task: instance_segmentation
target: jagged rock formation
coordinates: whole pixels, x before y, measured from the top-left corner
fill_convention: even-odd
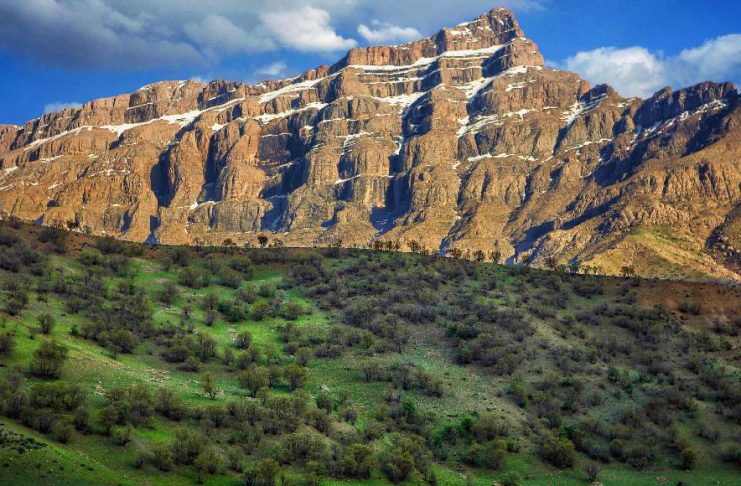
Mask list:
[[[0,206],[6,213],[43,224],[64,225],[131,240],[189,244],[254,241],[256,233],[273,232],[287,245],[363,245],[375,240],[415,241],[434,251],[497,249],[505,261],[590,263],[611,274],[631,265],[641,274],[670,275],[687,268],[687,275],[710,275],[737,280],[741,181],[741,109],[734,85],[705,83],[675,92],[667,88],[646,101],[622,98],[607,85],[592,87],[573,73],[546,68],[536,45],[527,39],[510,11],[497,9],[472,21],[409,44],[353,49],[334,66],[323,66],[295,78],[252,85],[224,81],[155,83],[131,94],[93,101],[80,108],[48,114],[21,127],[0,125]]]

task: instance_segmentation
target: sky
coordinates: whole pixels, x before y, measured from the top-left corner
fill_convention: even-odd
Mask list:
[[[741,3],[737,0],[291,0],[0,0],[0,123],[21,124],[42,114],[102,97],[131,92],[151,82],[178,79],[224,79],[247,82],[287,77],[317,66],[337,62],[349,48],[381,44],[396,44],[428,36],[443,27],[452,27],[501,5],[513,9],[526,35],[537,43],[549,66],[575,71],[594,84],[607,81],[625,96],[647,97],[664,86],[683,87],[705,80],[741,82]]]

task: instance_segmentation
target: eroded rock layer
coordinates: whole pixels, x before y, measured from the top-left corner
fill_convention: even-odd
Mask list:
[[[705,83],[675,92],[667,88],[647,100],[624,99],[607,85],[593,87],[573,73],[546,68],[536,45],[525,37],[511,11],[497,9],[470,22],[406,45],[353,49],[335,66],[323,66],[295,78],[252,85],[223,81],[158,82],[127,95],[93,101],[80,108],[48,114],[21,127],[0,125],[0,208],[10,215],[48,225],[60,225],[131,240],[191,244],[253,241],[258,233],[276,233],[286,245],[364,245],[375,240],[413,241],[433,251],[482,250],[500,255],[502,260],[591,264],[610,274],[632,265],[644,274],[666,275],[688,265],[696,274],[738,279],[739,206],[741,202],[741,111],[738,92],[732,84]]]

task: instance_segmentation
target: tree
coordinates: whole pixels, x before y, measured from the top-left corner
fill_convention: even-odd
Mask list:
[[[555,255],[547,255],[544,260],[545,267],[551,270],[555,270],[558,265],[558,260]]]
[[[56,322],[54,318],[51,314],[46,313],[39,316],[38,320],[39,324],[39,329],[42,334],[48,335],[52,332]]]
[[[197,482],[202,483],[204,474],[213,475],[218,471],[221,463],[221,457],[216,453],[212,447],[206,447],[196,458],[193,464],[197,474]]]
[[[506,473],[502,476],[501,481],[502,486],[520,486],[522,480],[520,474],[514,471]]]
[[[49,378],[57,378],[61,375],[61,371],[68,354],[67,348],[53,340],[49,339],[44,341],[35,351],[30,365],[31,373],[38,377]]]
[[[584,470],[590,483],[595,483],[598,479],[600,471],[599,467],[596,463],[590,462],[584,466]]]
[[[171,448],[165,443],[160,443],[152,446],[153,461],[155,466],[162,471],[171,471],[174,465],[174,456]]]
[[[306,382],[307,377],[307,373],[306,368],[296,365],[291,364],[287,366],[284,371],[284,375],[289,384],[289,388],[293,391],[304,386]]]
[[[0,333],[0,355],[6,356],[10,355],[14,347],[15,343],[15,339],[13,335],[8,332]]]
[[[202,376],[201,383],[202,388],[204,392],[208,395],[211,400],[215,399],[218,391],[215,384],[212,376],[209,371]]]
[[[269,238],[265,235],[259,235],[257,238],[259,244],[263,249],[266,246],[269,240]]]
[[[248,331],[244,331],[239,333],[236,338],[234,343],[237,348],[241,349],[245,349],[249,348],[249,347],[252,342],[252,334]]]
[[[131,353],[135,347],[137,343],[137,339],[135,335],[130,331],[126,329],[119,329],[113,333],[111,337],[111,344],[116,347],[117,351],[127,354]]]
[[[55,440],[61,443],[67,443],[71,438],[74,432],[74,428],[68,420],[64,419],[58,419],[52,427],[51,433]]]
[[[255,397],[260,389],[269,386],[269,372],[266,368],[259,366],[252,366],[238,376],[241,387],[249,389],[252,396]]]
[[[478,262],[482,262],[486,259],[484,251],[480,250],[476,250],[474,253],[474,260]]]
[[[627,278],[631,278],[636,276],[635,269],[633,266],[627,266],[627,265],[621,267],[621,274],[622,276]]]
[[[262,300],[261,300],[252,305],[251,310],[251,318],[256,321],[260,321],[264,319],[268,312],[270,307],[268,303]]]
[[[381,370],[379,364],[375,362],[371,361],[363,364],[361,368],[364,377],[366,382],[370,382],[376,379],[379,375]]]
[[[694,469],[696,465],[697,461],[697,454],[694,450],[690,448],[685,448],[681,453],[682,469],[689,470]]]
[[[549,435],[544,441],[542,448],[542,454],[544,458],[559,468],[569,468],[573,466],[576,460],[576,454],[574,446],[570,440]]]
[[[280,470],[280,466],[274,459],[264,459],[248,470],[245,476],[247,486],[275,486],[276,482],[275,480]]]
[[[384,449],[379,458],[381,472],[386,475],[391,482],[395,483],[399,483],[403,481],[414,471],[415,465],[413,457],[409,452],[394,449]]]
[[[281,313],[286,320],[293,321],[299,318],[304,312],[303,308],[299,302],[291,301],[282,306]]]
[[[578,260],[574,259],[569,264],[569,272],[573,274],[578,274],[581,266],[580,262]]]
[[[421,244],[415,240],[411,240],[406,243],[408,247],[411,252],[416,253],[420,252],[422,248]]]
[[[215,357],[218,344],[216,340],[210,336],[204,333],[201,333],[198,338],[198,344],[199,358],[204,362],[209,360],[214,357]]]
[[[369,446],[357,443],[349,446],[344,452],[341,458],[341,465],[343,474],[348,477],[364,479],[370,478],[372,467],[372,459],[373,455],[372,450]]]
[[[165,284],[161,294],[160,295],[160,301],[164,304],[168,306],[172,305],[177,297],[178,292],[175,284],[168,280]]]

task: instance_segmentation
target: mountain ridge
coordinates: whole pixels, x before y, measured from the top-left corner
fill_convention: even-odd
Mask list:
[[[536,43],[526,38],[512,12],[501,8],[423,39],[398,46],[355,48],[333,66],[320,66],[296,77],[250,85],[227,81],[164,81],[142,87],[134,93],[90,101],[78,109],[65,109],[16,126],[0,125],[0,208],[10,215],[42,224],[62,226],[131,240],[178,244],[252,243],[263,232],[293,246],[366,245],[379,241],[450,254],[480,251],[503,261],[551,266],[569,264],[608,274],[634,271],[645,276],[715,278],[738,281],[739,206],[741,202],[741,173],[737,162],[741,149],[739,96],[734,84],[705,82],[676,92],[667,87],[646,100],[623,98],[607,85],[591,86],[576,74],[546,68]]]

